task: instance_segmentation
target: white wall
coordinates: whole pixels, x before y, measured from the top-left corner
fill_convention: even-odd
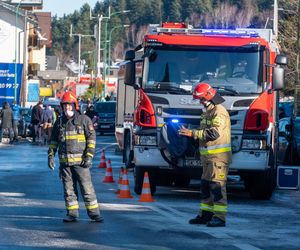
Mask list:
[[[17,29],[17,62],[19,63],[23,63],[23,55],[24,33],[24,17],[18,15],[18,24],[15,30],[16,19],[16,15],[12,12],[0,6],[0,14],[1,12],[0,19],[0,63],[13,63],[15,58],[15,34]]]

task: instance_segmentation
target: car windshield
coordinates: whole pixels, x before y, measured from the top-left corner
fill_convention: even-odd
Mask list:
[[[145,91],[159,92],[168,92],[172,91],[178,94],[184,94],[191,93],[194,86],[200,82],[206,82],[217,88],[221,95],[227,95],[248,94],[261,93],[262,89],[262,75],[260,66],[260,62],[262,54],[257,47],[237,48],[238,47],[228,48],[222,48],[213,49],[204,48],[196,49],[188,49],[174,50],[167,48],[157,48],[148,50],[145,55],[145,62],[143,84]]]
[[[96,112],[101,113],[115,113],[116,107],[116,102],[98,102],[97,104],[96,102],[95,108]]]

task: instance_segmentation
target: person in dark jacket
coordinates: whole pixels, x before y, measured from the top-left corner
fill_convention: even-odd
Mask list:
[[[98,113],[94,110],[94,106],[92,104],[91,106],[87,108],[87,110],[85,114],[86,115],[92,120],[95,118],[93,117],[97,117]]]
[[[65,222],[75,222],[79,215],[79,209],[77,183],[79,184],[88,215],[92,221],[99,222],[103,221],[100,211],[95,191],[91,180],[91,176],[89,168],[92,166],[92,160],[94,155],[96,142],[96,134],[92,122],[88,116],[84,115],[80,115],[77,111],[79,109],[76,97],[71,92],[67,92],[63,95],[61,103],[62,109],[62,114],[56,121],[53,128],[48,153],[48,167],[53,170],[54,168],[54,157],[57,151],[58,151],[60,165],[60,174],[63,183],[65,203],[67,212],[66,217],[62,220]]]
[[[39,141],[41,140],[42,129],[41,127],[42,123],[43,107],[43,102],[41,101],[39,101],[32,109],[31,123],[33,128],[33,142]]]
[[[19,134],[18,127],[20,119],[20,107],[17,103],[15,99],[13,102],[12,108],[13,114],[13,125],[14,137],[14,141],[17,142],[18,142],[18,132]]]
[[[0,116],[1,122],[2,120],[1,126],[0,139],[0,143],[2,142],[2,138],[4,133],[4,131],[8,130],[10,142],[11,144],[13,140],[13,130],[12,132],[13,124],[13,113],[8,102],[4,102],[2,107],[2,111]]]
[[[45,109],[42,115],[42,122],[43,134],[45,142],[46,144],[46,142],[50,143],[51,134],[52,132],[52,128],[54,120],[54,112],[51,108],[51,106],[47,105],[46,104]]]

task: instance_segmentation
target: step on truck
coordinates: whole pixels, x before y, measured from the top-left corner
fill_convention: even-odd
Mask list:
[[[155,193],[157,185],[173,185],[183,187],[188,186],[191,178],[200,178],[202,171],[197,141],[177,134],[181,126],[192,129],[198,127],[203,109],[198,102],[192,99],[192,90],[198,83],[205,82],[213,86],[225,100],[224,105],[230,114],[231,126],[233,159],[229,169],[229,174],[239,175],[243,181],[252,198],[259,199],[269,199],[275,187],[276,181],[278,90],[283,89],[284,79],[284,71],[283,66],[287,64],[287,58],[279,52],[278,45],[271,29],[236,29],[232,30],[214,29],[197,29],[191,28],[182,23],[165,23],[160,27],[154,27],[152,31],[145,35],[143,43],[133,50],[128,50],[125,55],[125,59],[120,68],[117,93],[116,124],[116,138],[123,155],[123,160],[128,168],[134,167],[135,189],[136,194],[141,194],[144,172],[148,170],[151,186],[151,193]]]

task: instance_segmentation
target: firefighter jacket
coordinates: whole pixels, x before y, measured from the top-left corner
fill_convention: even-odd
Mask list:
[[[194,139],[199,139],[199,147],[201,159],[203,163],[208,162],[213,162],[220,161],[226,164],[231,163],[231,159],[232,155],[231,150],[231,131],[230,118],[228,113],[226,109],[220,104],[215,105],[212,103],[207,107],[207,111],[202,114],[200,118],[200,125],[199,129],[192,130]]]
[[[69,166],[80,165],[83,159],[87,157],[93,158],[95,150],[96,140],[96,136],[94,128],[92,122],[89,117],[85,115],[81,115],[75,111],[74,117],[68,119],[67,117],[63,116],[58,118],[54,124],[50,143],[48,153],[49,157],[53,156],[54,157],[57,150],[58,150],[60,165]]]

